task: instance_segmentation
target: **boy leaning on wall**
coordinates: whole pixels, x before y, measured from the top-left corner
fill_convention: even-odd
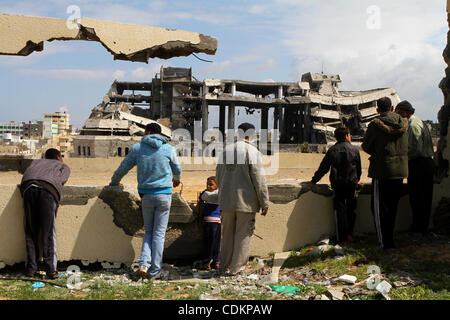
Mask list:
[[[219,205],[217,180],[215,176],[212,176],[207,179],[206,188],[200,195],[199,203],[200,201],[202,203],[203,211],[203,218],[204,240],[205,251],[204,258],[198,269],[208,270],[213,269],[219,270],[219,259],[221,236],[221,221]]]
[[[349,129],[345,127],[340,127],[335,130],[335,136],[337,143],[328,150],[313,178],[309,183],[316,184],[330,170],[330,178],[331,186],[334,191],[334,207],[336,218],[336,228],[337,242],[341,244],[345,244],[353,240],[352,236],[357,213],[355,213],[357,201],[356,196],[356,192],[361,186],[360,179],[362,171],[361,166],[361,162],[359,149],[351,144],[351,135]]]

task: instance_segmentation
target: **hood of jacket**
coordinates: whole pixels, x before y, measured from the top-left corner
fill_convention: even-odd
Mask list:
[[[379,129],[387,134],[394,136],[400,136],[404,134],[408,129],[408,121],[397,114],[392,112],[386,112],[381,114],[378,118],[372,121]]]
[[[148,135],[143,137],[142,139],[142,143],[144,143],[156,149],[158,149],[162,147],[163,145],[168,143],[167,139],[157,134],[151,134],[153,135]]]

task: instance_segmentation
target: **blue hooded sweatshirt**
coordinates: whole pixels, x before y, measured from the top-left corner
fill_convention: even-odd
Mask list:
[[[172,194],[172,179],[180,180],[181,172],[181,166],[178,160],[175,149],[168,143],[167,139],[160,135],[156,134],[152,134],[143,137],[141,142],[134,145],[127,156],[122,162],[112,177],[110,185],[118,185],[121,179],[137,164],[138,191],[142,194]]]

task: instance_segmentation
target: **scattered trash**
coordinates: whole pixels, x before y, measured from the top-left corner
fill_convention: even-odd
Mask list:
[[[247,279],[254,280],[258,280],[259,279],[258,275],[254,274],[252,274],[248,276],[247,275]]]
[[[320,295],[320,299],[317,300],[331,300],[325,295]]]
[[[224,300],[223,298],[219,297],[212,296],[205,294],[201,294],[199,298],[199,300]]]
[[[334,248],[335,254],[341,256],[345,255],[345,251],[344,250],[341,246],[337,245]]]
[[[62,278],[68,277],[67,276],[67,275],[63,273],[59,273],[58,276]]]
[[[339,261],[344,259],[346,257],[342,256],[336,256],[334,259],[334,260],[338,260]]]
[[[331,280],[329,280],[316,282],[305,280],[304,279],[303,284],[313,284],[325,286],[331,285],[334,282]]]
[[[266,284],[273,284],[278,282],[278,276],[276,274],[270,273],[272,274],[266,275],[264,276],[260,279],[259,284],[263,285]]]
[[[366,296],[370,294],[371,292],[367,289],[363,287],[360,288],[356,287],[344,287],[343,290],[344,293],[348,295],[347,296],[351,297],[356,296]]]
[[[270,285],[270,288],[274,291],[281,294],[296,294],[296,292],[300,290],[298,287],[290,286],[286,286]]]
[[[41,282],[35,282],[32,286],[33,289],[37,289],[41,288],[45,286],[45,283]]]
[[[317,245],[329,245],[330,239],[328,238],[324,238],[326,239],[323,239],[318,242],[317,241]]]
[[[306,254],[311,255],[318,256],[327,252],[332,249],[333,249],[333,246],[329,245],[321,245],[314,248]]]
[[[338,278],[338,280],[339,280],[343,282],[351,284],[355,284],[357,280],[357,277],[349,275],[343,275]]]
[[[383,280],[383,281],[379,283],[376,287],[376,290],[383,295],[383,297],[387,300],[391,300],[389,296],[387,295],[392,287],[387,281]]]
[[[327,296],[333,300],[343,300],[345,296],[345,294],[341,291],[343,290],[339,290],[336,288],[331,288],[326,292]]]

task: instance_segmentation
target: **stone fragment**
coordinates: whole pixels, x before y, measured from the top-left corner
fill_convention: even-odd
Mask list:
[[[343,282],[351,284],[355,284],[357,280],[357,277],[349,275],[343,275],[338,278],[338,280],[339,280]]]
[[[343,300],[345,296],[345,294],[340,290],[332,288],[329,288],[327,292],[327,296],[333,300]]]

